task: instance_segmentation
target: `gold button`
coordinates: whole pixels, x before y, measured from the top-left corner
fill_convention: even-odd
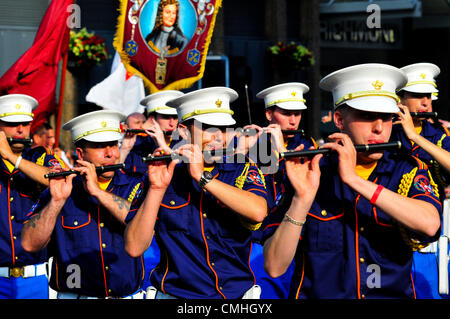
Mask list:
[[[361,296],[362,299],[365,299],[366,296],[363,294]]]
[[[13,236],[13,239],[16,240],[17,239],[16,236]]]
[[[104,243],[102,243],[102,247],[105,248],[106,248],[106,244]]]
[[[363,263],[365,262],[365,259],[364,258],[360,258],[360,262]]]
[[[360,230],[362,232],[365,230],[364,227],[361,227]]]
[[[171,200],[170,203],[170,205],[173,205],[171,206],[175,205],[175,201]]]
[[[105,266],[105,270],[108,271],[109,270],[109,266]]]
[[[322,216],[326,216],[327,214],[326,210],[322,210],[321,213]]]
[[[74,221],[74,225],[77,226],[78,225],[78,221]]]
[[[215,265],[214,261],[213,263],[212,261],[211,266],[214,267]]]
[[[100,227],[103,228],[104,227],[104,223],[100,223]]]
[[[223,290],[223,287],[221,286],[218,288],[221,290]]]
[[[205,213],[204,212],[202,216],[204,217],[202,218],[207,218],[207,214]]]
[[[111,289],[108,289],[108,293],[111,293],[112,292]]]
[[[18,260],[18,258],[19,257],[15,256],[15,260]]]
[[[12,220],[16,217],[14,216],[15,215],[11,216],[11,220]]]
[[[210,236],[206,236],[207,240],[210,240]]]
[[[14,199],[12,196],[10,199],[10,201],[11,203]]]
[[[12,178],[11,176],[10,181],[13,181],[13,177]]]

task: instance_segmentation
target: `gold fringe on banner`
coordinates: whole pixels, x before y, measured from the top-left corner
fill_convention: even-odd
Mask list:
[[[205,68],[207,54],[212,37],[215,25],[217,14],[222,5],[222,0],[216,0],[215,5],[215,12],[212,16],[210,26],[205,41],[204,47],[202,53],[201,51],[202,57],[200,64],[200,68],[196,76],[178,80],[169,84],[160,90],[141,72],[130,64],[130,60],[128,54],[123,49],[125,20],[127,17],[127,13],[128,0],[120,0],[119,12],[120,12],[118,19],[117,30],[112,44],[119,54],[124,65],[127,71],[142,78],[144,82],[145,86],[149,88],[151,93],[153,93],[164,90],[179,90],[191,87],[192,85],[203,77]]]

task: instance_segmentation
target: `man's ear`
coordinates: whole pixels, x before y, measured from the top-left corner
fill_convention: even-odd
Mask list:
[[[182,138],[182,139],[186,140],[190,140],[190,133],[189,129],[186,125],[182,124],[179,124],[177,129],[179,133]]]
[[[273,111],[270,109],[266,109],[265,112],[266,120],[267,118],[268,122],[271,122],[273,117]]]
[[[343,131],[344,127],[344,120],[343,115],[340,110],[336,110],[333,115],[333,119],[336,126],[340,131]]]
[[[84,152],[82,148],[78,147],[76,148],[76,152],[78,159],[83,160],[84,160]]]

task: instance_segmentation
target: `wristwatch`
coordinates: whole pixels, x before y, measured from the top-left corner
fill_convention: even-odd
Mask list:
[[[213,178],[213,175],[208,171],[204,171],[201,176],[200,180],[198,182],[199,187],[202,189],[204,188],[206,184],[210,182]]]

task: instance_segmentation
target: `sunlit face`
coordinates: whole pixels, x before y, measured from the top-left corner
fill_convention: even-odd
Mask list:
[[[30,137],[31,122],[6,122],[0,120],[0,131],[3,131],[7,137],[18,138],[22,139]],[[17,143],[11,145],[11,150],[15,153],[23,152],[21,151],[25,148],[24,144]]]
[[[274,108],[266,109],[266,117],[270,124],[279,124],[282,130],[297,130],[301,120],[302,114],[301,110],[288,110],[277,107]]]
[[[334,117],[335,124],[342,132],[348,134],[352,140],[354,144],[369,144],[388,143],[392,129],[392,113],[382,113],[362,111],[348,107],[344,111],[336,110]],[[380,159],[384,154],[380,152],[378,153],[358,153],[358,162],[369,162]]]
[[[167,4],[169,5],[165,5],[162,11],[162,15],[163,25],[167,27],[170,27],[174,25],[176,21],[177,15],[177,5],[175,4]]]
[[[119,146],[117,141],[113,141],[109,142],[88,142],[85,148],[81,148],[79,147],[76,149],[78,157],[82,160],[92,163],[96,166],[104,166],[109,165],[118,164],[120,160]],[[114,170],[109,172],[104,172],[98,177],[104,179],[111,179],[114,175]]]
[[[44,146],[50,149],[53,149],[56,141],[55,138],[55,133],[53,129],[48,129],[46,132],[46,140],[44,144]]]
[[[216,127],[204,124],[194,120],[194,125],[190,125],[191,143],[196,144],[204,151],[214,150],[223,148],[226,138],[226,127]]]
[[[412,112],[432,112],[432,102],[431,93],[417,93],[409,92],[405,91],[402,98],[401,99],[402,104],[408,107],[409,111]]]
[[[133,129],[142,129],[142,127],[144,123],[146,120],[145,116],[142,114],[138,115],[136,114],[128,117],[127,122],[127,124],[128,128]]]
[[[178,123],[178,119],[177,115],[170,115],[160,114],[156,113],[155,119],[159,125],[162,131],[167,133],[169,132],[173,132],[177,127]]]

